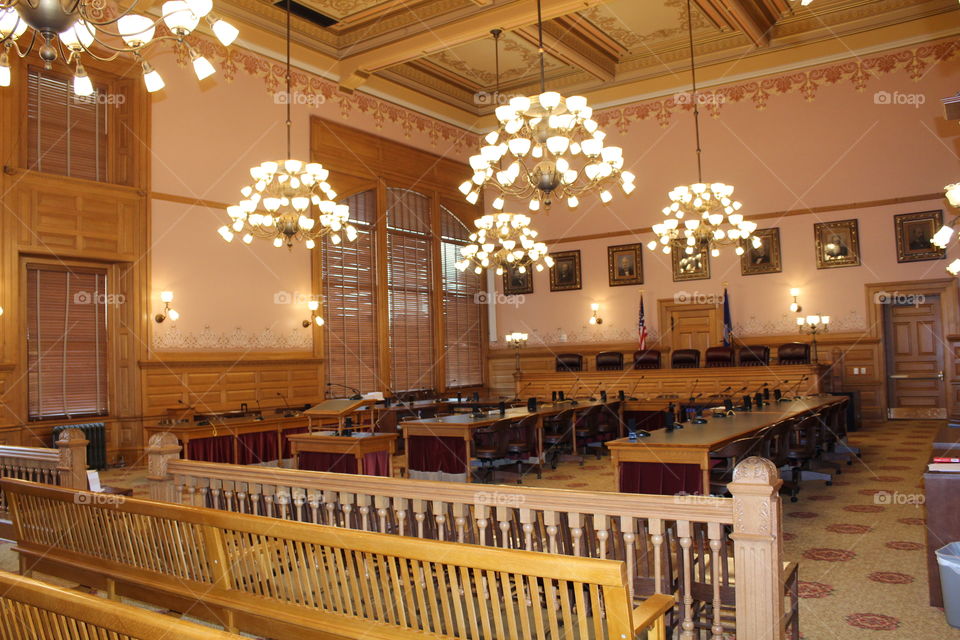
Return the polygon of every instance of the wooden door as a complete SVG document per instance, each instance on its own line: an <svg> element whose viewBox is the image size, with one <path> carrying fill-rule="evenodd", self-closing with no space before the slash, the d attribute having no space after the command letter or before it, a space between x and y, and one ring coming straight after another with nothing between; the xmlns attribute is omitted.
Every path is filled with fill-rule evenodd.
<svg viewBox="0 0 960 640"><path fill-rule="evenodd" d="M666 326L669 332L664 338L669 341L672 350L694 348L703 352L709 347L720 344L720 317L719 306L712 304L684 304L671 301L662 305L661 310L661 326Z"/></svg>
<svg viewBox="0 0 960 640"><path fill-rule="evenodd" d="M884 310L885 338L884 342L887 374L888 417L894 419L943 419L947 418L944 376L944 349L941 319L941 306L939 296L903 296L903 300L891 300Z"/></svg>

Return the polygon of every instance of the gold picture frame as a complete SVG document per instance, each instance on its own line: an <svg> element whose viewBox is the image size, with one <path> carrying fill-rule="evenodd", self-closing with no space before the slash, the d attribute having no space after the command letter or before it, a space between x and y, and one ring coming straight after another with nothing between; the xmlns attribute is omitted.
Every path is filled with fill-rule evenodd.
<svg viewBox="0 0 960 640"><path fill-rule="evenodd" d="M533 269L529 267L522 274L517 267L506 267L502 275L504 295L524 295L534 293L533 276Z"/></svg>
<svg viewBox="0 0 960 640"><path fill-rule="evenodd" d="M782 264L780 234L780 229L775 227L766 229L758 229L752 234L759 237L762 243L761 247L755 249L749 240L745 241L741 240L740 244L744 248L744 252L741 256L741 275L751 275L777 273L782 272Z"/></svg>
<svg viewBox="0 0 960 640"><path fill-rule="evenodd" d="M691 254L686 254L686 247L684 243L675 241L671 248L671 259L674 282L710 279L710 260L709 249L705 247L699 247Z"/></svg>
<svg viewBox="0 0 960 640"><path fill-rule="evenodd" d="M549 254L554 259L554 266L550 268L550 291L559 291L578 290L582 288L581 270L580 249Z"/></svg>
<svg viewBox="0 0 960 640"><path fill-rule="evenodd" d="M609 286L642 285L644 281L642 255L644 246L638 242L633 244L608 246L608 270Z"/></svg>
<svg viewBox="0 0 960 640"><path fill-rule="evenodd" d="M943 210L932 210L922 212L894 215L895 231L898 263L944 259L946 255L946 250L931 244L930 240L943 224Z"/></svg>
<svg viewBox="0 0 960 640"><path fill-rule="evenodd" d="M854 219L819 223L814 224L815 245L817 256L817 269L824 269L857 266L861 265L858 228L858 221Z"/></svg>

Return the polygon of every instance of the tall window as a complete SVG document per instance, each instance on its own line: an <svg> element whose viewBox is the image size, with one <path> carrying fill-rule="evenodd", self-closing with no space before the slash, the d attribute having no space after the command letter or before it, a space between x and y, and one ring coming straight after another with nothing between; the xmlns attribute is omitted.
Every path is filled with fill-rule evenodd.
<svg viewBox="0 0 960 640"><path fill-rule="evenodd" d="M107 279L105 270L87 269L73 269L50 266L27 265L27 338L29 419L35 420L107 415Z"/></svg>
<svg viewBox="0 0 960 640"><path fill-rule="evenodd" d="M387 277L389 308L389 330L391 365L391 390L398 392L433 388L435 359L433 345L433 330L431 300L432 281L431 218L431 199L414 191L406 189L388 188L386 209L387 235Z"/></svg>
<svg viewBox="0 0 960 640"><path fill-rule="evenodd" d="M441 207L441 245L443 300L443 309L446 383L447 387L472 386L482 384L483 376L481 355L482 351L483 330L481 320L485 307L478 303L478 295L482 290L482 277L469 270L461 273L454 264L461 259L460 248L468 243L470 232L460 219L445 207Z"/></svg>
<svg viewBox="0 0 960 640"><path fill-rule="evenodd" d="M107 119L108 107L102 90L97 88L92 96L82 97L73 95L71 78L53 72L31 67L28 74L28 166L39 171L99 181L107 181Z"/></svg>
<svg viewBox="0 0 960 640"><path fill-rule="evenodd" d="M376 297L376 263L375 226L377 207L375 189L352 196L344 201L350 208L350 220L358 232L357 240L334 245L328 240L324 240L322 265L325 308L325 343L327 382L357 389L364 393L381 389L378 372ZM336 395L343 392L342 386L332 390Z"/></svg>

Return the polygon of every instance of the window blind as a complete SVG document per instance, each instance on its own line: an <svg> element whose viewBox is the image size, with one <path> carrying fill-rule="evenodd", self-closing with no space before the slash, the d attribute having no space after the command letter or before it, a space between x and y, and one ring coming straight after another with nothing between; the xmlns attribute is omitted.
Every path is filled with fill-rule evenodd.
<svg viewBox="0 0 960 640"><path fill-rule="evenodd" d="M431 253L431 198L408 189L388 188L386 213L387 231L387 274L389 309L389 332L391 363L391 387L394 393L434 388L434 355L431 298L432 266Z"/></svg>
<svg viewBox="0 0 960 640"><path fill-rule="evenodd" d="M458 387L479 385L483 383L483 371L481 358L483 333L481 319L484 307L478 302L478 295L482 290L482 277L469 269L461 273L454 264L461 259L460 249L469 242L470 231L457 216L441 205L441 243L445 373L447 387Z"/></svg>
<svg viewBox="0 0 960 640"><path fill-rule="evenodd" d="M327 381L333 384L356 388L365 393L381 389L378 371L377 332L375 223L377 215L376 191L370 190L347 198L342 202L350 207L350 220L357 230L358 236L355 242L342 242L335 246L328 239L324 240L322 265L323 277L326 367ZM342 394L343 388L333 388L331 393Z"/></svg>
<svg viewBox="0 0 960 640"><path fill-rule="evenodd" d="M107 181L107 108L104 91L95 87L95 93L87 98L73 95L71 78L41 69L30 68L28 74L28 166L37 171L100 181Z"/></svg>
<svg viewBox="0 0 960 640"><path fill-rule="evenodd" d="M107 415L107 278L104 270L73 270L50 266L28 265L27 270L28 415L31 420Z"/></svg>

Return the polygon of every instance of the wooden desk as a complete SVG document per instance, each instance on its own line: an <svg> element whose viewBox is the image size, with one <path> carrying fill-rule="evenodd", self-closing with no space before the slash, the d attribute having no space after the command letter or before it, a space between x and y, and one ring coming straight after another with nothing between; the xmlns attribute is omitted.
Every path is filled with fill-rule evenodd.
<svg viewBox="0 0 960 640"><path fill-rule="evenodd" d="M291 431L296 432L306 431L309 423L306 416L283 417L279 415L259 420L244 418L215 422L204 425L193 423L183 423L171 425L154 424L144 426L147 441L154 433L168 432L175 435L183 446L181 458L237 464L264 461L263 456L272 453L283 458L285 441ZM241 444L247 434L257 433L271 434L264 437L263 445L264 451L262 455L252 455L257 460L248 460L251 454L257 454ZM275 436L275 449L273 443L267 439ZM210 445L209 450L204 453L204 445Z"/></svg>
<svg viewBox="0 0 960 640"><path fill-rule="evenodd" d="M706 424L687 423L683 429L653 431L649 437L639 438L636 443L623 438L606 443L612 454L612 462L619 489L622 485L622 466L626 463L641 463L695 465L700 469L700 491L709 489L710 453L733 441L758 431L772 424L845 400L842 396L817 396L783 403L767 405L760 409L722 418L714 418L705 412Z"/></svg>
<svg viewBox="0 0 960 640"><path fill-rule="evenodd" d="M935 554L936 550L948 543L960 540L960 479L960 473L933 471L926 470L923 476L924 482L926 521L926 539L929 588L929 601L931 606L943 607L943 602L938 562ZM929 462L935 457L960 457L960 426L953 427L946 425L939 430L934 438Z"/></svg>
<svg viewBox="0 0 960 640"><path fill-rule="evenodd" d="M536 412L529 412L526 406L507 409L504 415L497 411L486 412L482 415L464 414L456 414L429 419L411 420L402 423L408 460L407 477L413 471L429 471L424 469L413 469L414 461L422 456L423 452L417 447L426 446L426 442L410 438L428 437L444 439L444 443L452 457L456 459L457 470L441 471L453 474L465 473L467 482L471 481L470 453L476 429L489 426L503 419L519 421L532 415L538 416L536 458L542 464L543 452L542 423L544 418L558 414L568 409L584 410L594 406L604 406L599 402L581 402L575 405L569 402L542 404ZM576 439L574 438L574 451L576 447Z"/></svg>
<svg viewBox="0 0 960 640"><path fill-rule="evenodd" d="M294 468L366 475L376 475L392 477L392 458L396 449L397 433L371 435L362 437L321 435L316 433L289 435L294 462ZM311 465L301 466L301 457L303 453L330 454L329 456L316 456L318 462L323 468L316 469Z"/></svg>

